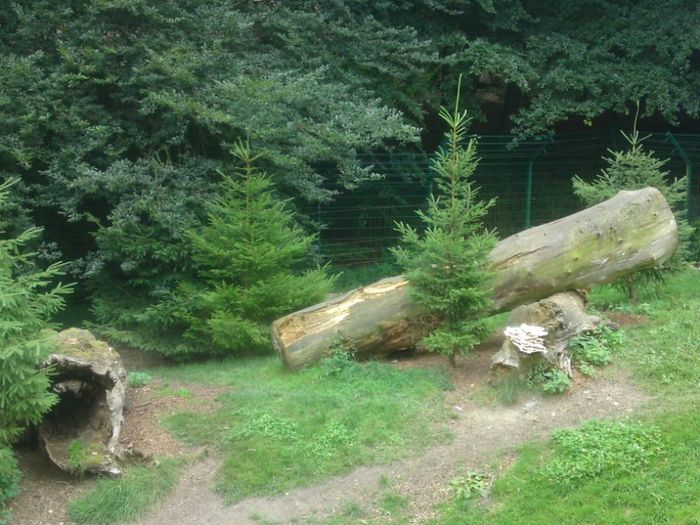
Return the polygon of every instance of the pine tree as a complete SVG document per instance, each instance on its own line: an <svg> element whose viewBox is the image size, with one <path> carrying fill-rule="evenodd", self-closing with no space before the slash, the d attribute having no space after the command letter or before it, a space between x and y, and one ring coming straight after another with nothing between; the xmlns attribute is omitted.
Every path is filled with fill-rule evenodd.
<svg viewBox="0 0 700 525"><path fill-rule="evenodd" d="M273 182L253 165L260 155L253 155L249 144L240 142L233 147L233 154L242 164L234 176L224 176L220 196L210 207L207 226L191 235L196 266L201 281L199 285L183 285L185 295L192 298L192 308L185 318L190 326L185 335L198 346L207 345L210 353L237 353L270 349L269 323L276 318L322 299L332 283L324 268L307 269L310 253L315 236L305 234L295 222L294 214L289 210L286 202L275 195Z"/></svg>
<svg viewBox="0 0 700 525"><path fill-rule="evenodd" d="M689 242L692 230L685 217L685 207L687 177L671 179L668 171L663 170L668 160L657 159L653 152L643 150L644 138L640 138L637 128L637 115L635 117L631 134L621 132L630 147L623 151L609 151L610 156L604 159L608 165L592 182L587 182L576 176L573 180L574 193L589 207L612 197L622 190L635 190L653 186L662 193L675 215L679 233L679 246L673 257L662 268L643 270L626 275L618 284L624 289L632 303L636 304L638 300L638 287L646 283L663 281L665 275L680 268L689 255Z"/></svg>
<svg viewBox="0 0 700 525"><path fill-rule="evenodd" d="M452 364L456 354L464 354L473 348L487 333L488 325L481 316L490 304L490 275L487 270L488 256L496 241L495 233L484 228L483 220L495 200L483 201L478 199L479 191L472 179L478 163L476 138L467 139L469 119L466 112L459 109L460 88L458 87L454 112L441 107L440 116L449 128L445 135L447 146L439 149L433 167L438 194L429 196L426 212L417 212L426 229L422 234L405 224L397 223L397 229L402 239L402 245L392 250L411 284L410 291L414 300L441 323L423 342L428 349L448 356Z"/></svg>
<svg viewBox="0 0 700 525"><path fill-rule="evenodd" d="M49 379L46 372L38 370L37 366L54 348L52 333L48 330L50 317L63 306L63 297L71 288L60 284L52 286L52 282L61 272L61 264L55 264L43 271L37 270L33 264L34 254L26 252L26 245L31 243L40 235L41 229L31 228L14 238L0 240L0 464L0 523L3 519L4 500L15 493L18 474L10 447L27 425L37 423L56 401L55 395L49 392ZM10 180L0 186L0 208L6 203L9 197L9 188L17 180Z"/></svg>

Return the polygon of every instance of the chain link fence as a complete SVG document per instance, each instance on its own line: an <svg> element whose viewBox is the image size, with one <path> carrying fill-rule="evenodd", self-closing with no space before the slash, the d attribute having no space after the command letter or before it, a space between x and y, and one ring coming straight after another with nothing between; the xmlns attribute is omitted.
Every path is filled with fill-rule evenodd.
<svg viewBox="0 0 700 525"><path fill-rule="evenodd" d="M627 145L620 132L607 134L593 133L564 134L542 139L515 142L513 136L478 136L478 149L480 162L474 178L484 200L496 197L496 205L491 209L486 221L487 227L497 229L499 236L504 237L530 227L557 219L582 209L583 205L573 194L572 178L575 174L586 180L593 180L605 165L609 150L624 150ZM432 188L431 154L400 152L379 154L365 157L362 161L382 176L380 180L367 182L352 190L341 190L332 202L307 211L320 225L320 248L322 257L336 266L350 267L374 264L390 259L389 249L397 243L398 236L394 225L398 221L420 227L416 211L424 209ZM665 166L672 178L688 175L686 211L691 222L700 216L700 135L649 133L643 147L654 152L659 159L669 159ZM327 173L327 179L333 180L335 174Z"/></svg>

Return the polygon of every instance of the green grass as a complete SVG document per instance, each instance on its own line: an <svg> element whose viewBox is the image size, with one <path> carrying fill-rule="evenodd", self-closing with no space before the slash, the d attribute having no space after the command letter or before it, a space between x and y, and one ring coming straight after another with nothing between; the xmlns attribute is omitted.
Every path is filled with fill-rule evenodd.
<svg viewBox="0 0 700 525"><path fill-rule="evenodd" d="M569 450L549 444L529 445L522 450L519 459L509 473L494 484L491 502L488 506L471 502L452 501L445 506L441 518L430 523L434 525L473 525L477 524L512 525L527 523L575 525L584 524L672 524L679 525L700 523L697 498L700 490L700 414L696 409L662 417L635 429L626 439L620 432L611 432L598 441L591 439L591 430L585 426L576 433L579 442L588 444L588 450ZM657 432L660 447L654 447Z"/></svg>
<svg viewBox="0 0 700 525"><path fill-rule="evenodd" d="M656 396L655 409L647 410L642 424L586 423L575 431L558 431L549 442L526 445L513 468L494 483L488 503L452 500L444 504L439 519L431 521L430 525L513 525L526 523L553 524L649 524L700 525L700 394L700 272L689 270L672 278L659 290L646 290L638 307L627 306L620 292L610 287L594 292L592 302L600 308L649 315L650 322L640 326L626 327L620 347L612 354L613 365L631 370L641 386Z"/></svg>
<svg viewBox="0 0 700 525"><path fill-rule="evenodd" d="M166 419L164 423L177 437L191 444L214 446L224 454L225 462L218 475L217 489L230 503L250 495L279 493L292 487L319 482L323 478L347 472L360 465L392 461L446 438L446 434L436 422L447 420L442 391L449 387L446 372L437 370L415 369L401 370L387 364L372 362L361 364L351 361L330 360L295 374L286 371L276 358L196 364L153 370L154 377L228 386L232 391L219 397L220 409L213 413L180 413Z"/></svg>
<svg viewBox="0 0 700 525"><path fill-rule="evenodd" d="M177 482L182 462L176 460L168 459L153 467L132 467L121 479L102 479L84 495L72 501L69 506L69 517L76 525L105 525L135 520L153 507L167 495Z"/></svg>

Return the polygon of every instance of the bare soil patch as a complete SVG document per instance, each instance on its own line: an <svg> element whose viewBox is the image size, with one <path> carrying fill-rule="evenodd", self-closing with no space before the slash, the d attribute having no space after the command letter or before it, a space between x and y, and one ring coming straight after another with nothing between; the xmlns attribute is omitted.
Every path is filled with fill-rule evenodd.
<svg viewBox="0 0 700 525"><path fill-rule="evenodd" d="M223 388L175 382L165 383L156 379L143 388L129 388L124 413L124 421L120 441L135 461L150 461L157 458L197 454L196 450L181 443L166 431L158 422L163 418L180 411L208 411L217 409L216 397L227 390ZM92 478L78 479L58 469L42 452L35 448L23 448L18 451L22 473L21 492L11 503L10 508L13 515L12 525L67 525L71 523L67 516L67 506L70 501L86 491L95 482Z"/></svg>
<svg viewBox="0 0 700 525"><path fill-rule="evenodd" d="M648 323L650 319L647 315L611 311L607 311L604 316L621 327L640 326Z"/></svg>

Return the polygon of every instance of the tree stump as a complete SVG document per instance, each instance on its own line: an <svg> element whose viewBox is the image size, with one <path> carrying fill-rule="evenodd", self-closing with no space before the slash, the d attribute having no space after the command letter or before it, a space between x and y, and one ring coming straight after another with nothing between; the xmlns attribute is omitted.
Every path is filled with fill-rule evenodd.
<svg viewBox="0 0 700 525"><path fill-rule="evenodd" d="M47 358L42 367L52 370L53 391L58 395L58 402L46 416L38 428L39 439L52 461L62 469L75 474L82 474L86 472L119 475L120 471L116 464L116 458L120 455L119 440L123 419L123 410L126 393L126 372L123 368L119 354L106 343L95 338L89 331L72 328L59 333L57 337L58 351Z"/></svg>
<svg viewBox="0 0 700 525"><path fill-rule="evenodd" d="M595 330L601 321L599 317L587 314L586 309L587 302L585 293L576 290L558 293L534 303L517 307L511 313L504 331L505 339L501 348L492 358L492 368L505 368L522 374L529 363L543 359L551 366L564 372L570 377L572 376L570 346L571 339L581 334Z"/></svg>

